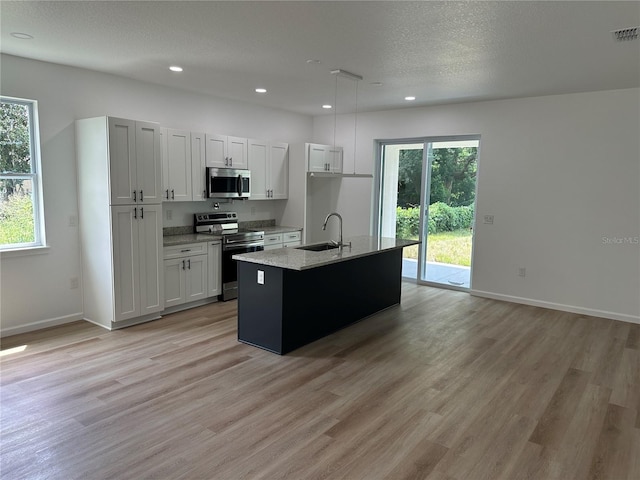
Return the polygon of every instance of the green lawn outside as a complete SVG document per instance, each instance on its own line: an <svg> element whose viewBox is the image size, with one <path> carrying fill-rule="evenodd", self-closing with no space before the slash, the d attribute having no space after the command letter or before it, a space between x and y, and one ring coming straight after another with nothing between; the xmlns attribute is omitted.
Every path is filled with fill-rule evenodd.
<svg viewBox="0 0 640 480"><path fill-rule="evenodd" d="M428 238L427 261L465 266L470 266L472 239L472 235L469 229L430 234ZM418 259L418 245L404 248L404 258Z"/></svg>

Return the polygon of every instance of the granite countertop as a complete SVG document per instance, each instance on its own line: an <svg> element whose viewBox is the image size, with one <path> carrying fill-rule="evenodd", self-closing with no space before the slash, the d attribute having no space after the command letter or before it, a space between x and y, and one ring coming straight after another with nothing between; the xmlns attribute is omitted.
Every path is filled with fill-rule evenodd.
<svg viewBox="0 0 640 480"><path fill-rule="evenodd" d="M193 226L183 226L181 227L167 227L163 229L163 246L172 246L193 243L206 242L218 240L222 239L221 235L203 234L199 234L193 233ZM296 232L303 229L298 227L280 226L274 225L274 220L265 221L240 222L240 227L252 231L263 231L267 234Z"/></svg>
<svg viewBox="0 0 640 480"><path fill-rule="evenodd" d="M193 243L204 243L212 241L221 241L222 238L221 235L203 234L190 233L190 234L163 235L163 246L173 246L186 244Z"/></svg>
<svg viewBox="0 0 640 480"><path fill-rule="evenodd" d="M276 249L272 250L233 255L232 259L281 268L295 270L305 270L382 252L401 248L421 243L416 240L409 240L381 237L359 236L345 239L346 243L351 242L352 247L345 247L341 250L335 249L317 252L304 250L294 247Z"/></svg>

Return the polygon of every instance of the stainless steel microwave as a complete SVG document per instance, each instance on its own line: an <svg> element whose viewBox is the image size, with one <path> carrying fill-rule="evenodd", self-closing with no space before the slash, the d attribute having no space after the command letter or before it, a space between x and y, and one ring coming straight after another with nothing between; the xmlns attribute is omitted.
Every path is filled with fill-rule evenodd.
<svg viewBox="0 0 640 480"><path fill-rule="evenodd" d="M250 198L251 178L250 171L245 169L217 168L211 167L207 167L206 173L207 175L207 194L209 198Z"/></svg>

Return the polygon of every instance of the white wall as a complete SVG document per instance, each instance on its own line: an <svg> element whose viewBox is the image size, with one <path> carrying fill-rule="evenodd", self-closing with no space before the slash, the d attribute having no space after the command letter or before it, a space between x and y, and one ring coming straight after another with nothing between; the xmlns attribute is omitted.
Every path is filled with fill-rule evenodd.
<svg viewBox="0 0 640 480"><path fill-rule="evenodd" d="M50 249L46 254L17 257L5 255L0 256L0 330L5 335L82 318L82 297L80 289L70 290L70 278L80 276L80 248L77 227L69 227L69 216L77 216L77 202L74 121L79 118L107 115L160 122L163 126L279 141L290 143L310 141L313 120L309 117L234 101L204 96L90 71L3 55L0 59L1 68L0 91L3 95L37 100L39 108L46 231ZM285 202L256 202L234 204L243 219L280 218ZM200 202L170 207L176 215L164 225L173 226L192 223L192 212L211 210L211 202ZM256 212L251 217L251 204Z"/></svg>
<svg viewBox="0 0 640 480"><path fill-rule="evenodd" d="M495 215L495 225L476 224L472 286L475 294L640 323L640 111L640 89L617 90L367 113L358 115L356 170L360 173L374 172L375 140L474 134L481 134L478 181L477 216ZM369 234L371 227L371 213L372 181L344 178L337 210L345 217L345 234ZM314 141L332 143L334 130L332 116L314 118ZM345 159L353 149L352 130L339 129L336 144L345 146ZM517 276L518 267L526 267L527 275L523 278Z"/></svg>

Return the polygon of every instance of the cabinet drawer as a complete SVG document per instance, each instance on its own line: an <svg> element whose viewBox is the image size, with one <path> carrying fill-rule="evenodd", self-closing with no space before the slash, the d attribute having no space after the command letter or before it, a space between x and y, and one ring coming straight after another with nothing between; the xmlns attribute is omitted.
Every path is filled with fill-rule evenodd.
<svg viewBox="0 0 640 480"><path fill-rule="evenodd" d="M167 247L164 248L164 259L168 259L189 256L196 255L207 254L207 243L194 243L188 244Z"/></svg>
<svg viewBox="0 0 640 480"><path fill-rule="evenodd" d="M279 234L275 234L265 235L264 239L264 243L265 247L271 245L282 244L283 240L283 238L282 234L278 233Z"/></svg>
<svg viewBox="0 0 640 480"><path fill-rule="evenodd" d="M295 232L291 232L283 234L283 241L284 243L297 242L301 240L301 233L302 232L299 231Z"/></svg>

